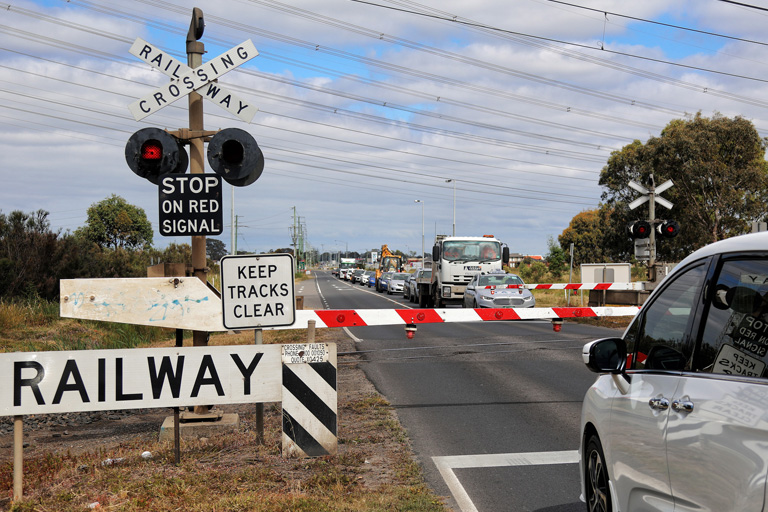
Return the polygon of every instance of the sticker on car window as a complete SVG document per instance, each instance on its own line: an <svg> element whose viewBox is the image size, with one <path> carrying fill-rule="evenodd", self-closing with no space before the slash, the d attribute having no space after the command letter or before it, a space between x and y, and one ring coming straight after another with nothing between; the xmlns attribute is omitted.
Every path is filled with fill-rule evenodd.
<svg viewBox="0 0 768 512"><path fill-rule="evenodd" d="M761 377L765 369L766 363L738 350L731 345L723 344L718 353L715 364L712 371L715 373L753 377Z"/></svg>
<svg viewBox="0 0 768 512"><path fill-rule="evenodd" d="M765 356L768 352L768 323L751 315L745 315L731 334L735 345L759 356Z"/></svg>

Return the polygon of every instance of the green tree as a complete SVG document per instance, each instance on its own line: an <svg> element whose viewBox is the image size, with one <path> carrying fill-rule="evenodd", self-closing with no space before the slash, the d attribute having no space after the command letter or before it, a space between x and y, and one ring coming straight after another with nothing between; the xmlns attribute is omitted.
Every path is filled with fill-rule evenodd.
<svg viewBox="0 0 768 512"><path fill-rule="evenodd" d="M587 210L580 212L572 218L568 226L558 238L559 245L565 250L570 251L570 244L574 243L574 265L580 265L584 263L600 263L612 261L605 249L606 230L609 225L611 209L602 205L599 209ZM621 238L621 243L626 243L626 237Z"/></svg>
<svg viewBox="0 0 768 512"><path fill-rule="evenodd" d="M659 260L678 260L703 245L747 232L752 221L764 219L768 196L768 164L765 160L766 145L751 122L741 117L729 118L717 114L711 118L702 117L700 113L687 120L678 119L670 122L658 137L651 137L646 144L636 141L613 153L601 173L600 185L606 188L602 197L612 212L604 243L610 254L616 258L627 259L632 251L632 244L627 238L625 228L628 221L648 217L647 205L630 212L627 204L638 196L628 185L630 179L649 187L652 178L656 185L670 179L676 184L663 195L675 205L672 212L657 207L657 218L674 218L681 226L680 234L674 239L661 240L656 246Z"/></svg>
<svg viewBox="0 0 768 512"><path fill-rule="evenodd" d="M76 230L76 234L104 248L144 249L151 246L153 239L153 232L152 227L143 209L130 204L123 198L113 194L112 196L92 205L88 208L86 226Z"/></svg>
<svg viewBox="0 0 768 512"><path fill-rule="evenodd" d="M218 262L221 258L228 254L226 246L221 240L210 238L206 238L206 249L207 257L214 261Z"/></svg>
<svg viewBox="0 0 768 512"><path fill-rule="evenodd" d="M549 272L554 279L559 279L561 275L565 272L567 268L566 255L565 251L556 243L551 236L548 240L549 253L546 258L548 266Z"/></svg>

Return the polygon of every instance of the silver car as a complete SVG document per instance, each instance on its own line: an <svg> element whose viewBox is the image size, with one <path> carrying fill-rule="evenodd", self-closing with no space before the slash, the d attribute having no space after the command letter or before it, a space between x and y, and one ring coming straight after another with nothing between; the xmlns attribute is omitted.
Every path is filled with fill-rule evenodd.
<svg viewBox="0 0 768 512"><path fill-rule="evenodd" d="M588 511L765 511L768 470L768 284L768 232L735 237L709 245L686 257L655 289L621 337L600 339L585 345L582 354L587 367L598 374L585 396L582 409L580 453L582 492Z"/></svg>
<svg viewBox="0 0 768 512"><path fill-rule="evenodd" d="M388 283L387 288L387 294L402 293L405 281L405 279L410 275L407 273L393 273Z"/></svg>
<svg viewBox="0 0 768 512"><path fill-rule="evenodd" d="M524 281L517 275L499 271L500 272L482 273L474 276L466 288L463 299L463 307L468 308L526 308L535 306L535 299L530 290L524 288Z"/></svg>

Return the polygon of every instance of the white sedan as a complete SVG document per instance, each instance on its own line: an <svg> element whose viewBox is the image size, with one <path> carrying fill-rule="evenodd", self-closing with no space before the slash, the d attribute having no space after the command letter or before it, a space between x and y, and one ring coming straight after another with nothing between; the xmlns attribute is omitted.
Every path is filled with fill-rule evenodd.
<svg viewBox="0 0 768 512"><path fill-rule="evenodd" d="M710 511L759 512L765 510L768 473L768 264L768 231L727 239L702 248L684 259L653 292L622 336L592 341L584 346L583 358L588 368L599 375L587 393L582 406L580 460L583 499L589 512L672 511Z"/></svg>

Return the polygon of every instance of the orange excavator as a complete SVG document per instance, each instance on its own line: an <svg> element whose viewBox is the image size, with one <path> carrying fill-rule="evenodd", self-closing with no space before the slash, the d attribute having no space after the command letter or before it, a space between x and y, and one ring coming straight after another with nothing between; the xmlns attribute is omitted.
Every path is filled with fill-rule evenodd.
<svg viewBox="0 0 768 512"><path fill-rule="evenodd" d="M394 254L389 250L386 244L381 247L381 253L379 261L379 265L376 271L376 288L379 292L379 279L383 272L402 272L404 269L404 265L403 256Z"/></svg>

